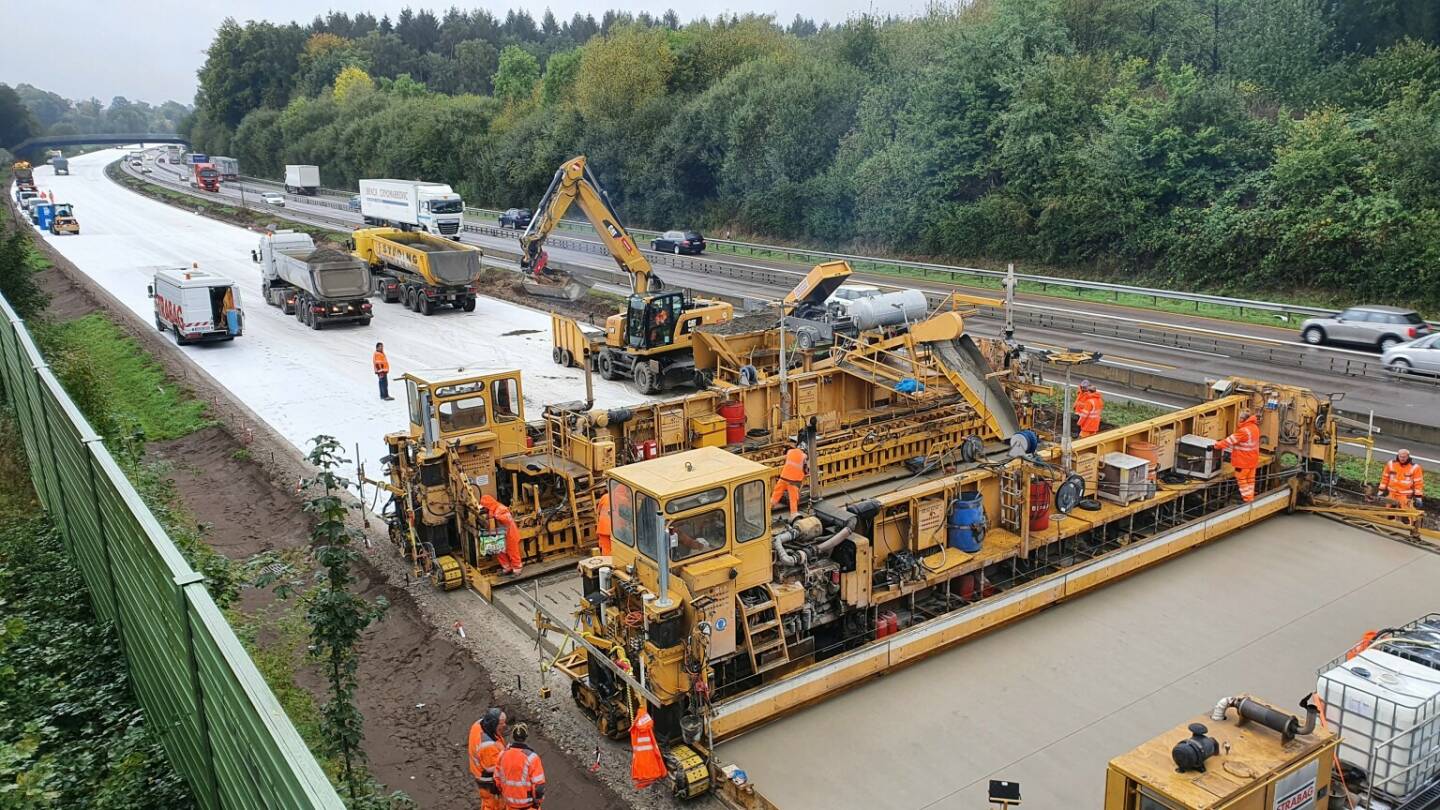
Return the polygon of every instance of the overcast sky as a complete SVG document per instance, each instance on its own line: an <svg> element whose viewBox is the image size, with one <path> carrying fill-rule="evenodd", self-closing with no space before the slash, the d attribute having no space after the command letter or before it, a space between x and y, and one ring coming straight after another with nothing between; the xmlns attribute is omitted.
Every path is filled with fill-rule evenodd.
<svg viewBox="0 0 1440 810"><path fill-rule="evenodd" d="M484 7L501 18L510 7L525 7L538 22L547 5L487 0L481 3L374 0L370 2L333 2L329 0L251 0L223 2L204 0L74 0L62 4L36 7L41 10L28 20L27 35L9 37L0 51L0 83L28 83L70 98L97 97L107 102L115 95L156 103L168 100L192 103L197 73L217 25L226 17L309 22L315 14L335 10L395 15L405 6L441 11L451 5L467 8ZM674 7L683 20L726 13L769 13L786 23L798 13L817 20L841 21L857 13L874 10L884 14L913 14L924 10L923 0L679 0L553 0L547 6L562 20L578 11L599 16L609 8L657 14Z"/></svg>

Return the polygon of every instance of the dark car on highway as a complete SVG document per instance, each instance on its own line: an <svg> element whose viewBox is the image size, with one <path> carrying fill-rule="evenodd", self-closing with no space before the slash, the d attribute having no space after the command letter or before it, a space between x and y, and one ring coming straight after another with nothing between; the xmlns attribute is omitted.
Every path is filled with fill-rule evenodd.
<svg viewBox="0 0 1440 810"><path fill-rule="evenodd" d="M658 252L699 255L704 252L706 245L705 239L700 232L692 230L671 230L663 233L651 241L652 249Z"/></svg>
<svg viewBox="0 0 1440 810"><path fill-rule="evenodd" d="M514 229L519 229L528 227L532 219L532 213L529 209L519 208L511 208L500 214L498 218L499 225L503 228L508 227Z"/></svg>

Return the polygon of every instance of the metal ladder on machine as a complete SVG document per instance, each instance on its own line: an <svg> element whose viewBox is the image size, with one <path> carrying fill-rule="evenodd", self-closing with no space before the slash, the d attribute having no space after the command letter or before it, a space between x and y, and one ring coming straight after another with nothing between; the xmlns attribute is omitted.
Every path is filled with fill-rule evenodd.
<svg viewBox="0 0 1440 810"><path fill-rule="evenodd" d="M758 586L736 596L737 608L742 620L745 643L754 674L759 674L789 662L790 658L777 606L769 589L763 586ZM751 598L747 603L746 594Z"/></svg>
<svg viewBox="0 0 1440 810"><path fill-rule="evenodd" d="M1021 529L1022 511L1024 507L1024 495L1022 483L1022 464L1014 463L1002 468L1000 475L1000 523L1002 527L1013 532L1019 533Z"/></svg>

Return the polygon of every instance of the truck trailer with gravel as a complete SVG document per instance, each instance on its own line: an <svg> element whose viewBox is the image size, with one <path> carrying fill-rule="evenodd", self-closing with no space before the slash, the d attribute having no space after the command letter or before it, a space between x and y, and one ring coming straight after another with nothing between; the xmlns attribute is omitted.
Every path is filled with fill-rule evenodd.
<svg viewBox="0 0 1440 810"><path fill-rule="evenodd" d="M286 230L266 234L252 253L252 260L262 267L262 295L267 303L295 316L298 321L317 330L336 322L352 322L364 326L372 321L372 305L368 299L371 285L370 272L365 263L342 251L329 248L316 248L309 234Z"/></svg>

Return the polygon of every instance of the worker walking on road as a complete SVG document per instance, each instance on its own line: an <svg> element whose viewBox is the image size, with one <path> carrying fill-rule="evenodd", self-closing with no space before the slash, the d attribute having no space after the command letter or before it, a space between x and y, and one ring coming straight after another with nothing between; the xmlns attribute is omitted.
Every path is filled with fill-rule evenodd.
<svg viewBox="0 0 1440 810"><path fill-rule="evenodd" d="M1104 407L1103 396L1090 381L1084 380L1079 385L1079 390L1075 402L1074 412L1079 430L1078 437L1083 438L1093 435L1099 431Z"/></svg>
<svg viewBox="0 0 1440 810"><path fill-rule="evenodd" d="M494 777L500 756L505 747L504 737L507 730L507 716L500 708L490 708L470 729L468 746L470 771L475 780L479 793L481 810L504 810L505 806Z"/></svg>
<svg viewBox="0 0 1440 810"><path fill-rule="evenodd" d="M1424 474L1419 464L1413 460L1408 449L1400 449L1394 458L1385 465L1380 483L1379 496L1393 498L1402 509L1414 508L1423 510Z"/></svg>
<svg viewBox="0 0 1440 810"><path fill-rule="evenodd" d="M524 723L518 723L511 731L511 744L501 753L496 770L496 779L506 810L521 810L541 807L545 790L545 774L540 757L527 745L528 729Z"/></svg>
<svg viewBox="0 0 1440 810"><path fill-rule="evenodd" d="M610 556L612 552L612 522L610 508L610 496L608 489L596 504L596 516L597 540L601 555Z"/></svg>
<svg viewBox="0 0 1440 810"><path fill-rule="evenodd" d="M377 343L372 359L374 372L378 379L380 399L388 401L393 399L388 392L388 377L390 370L390 365L384 351L383 343Z"/></svg>
<svg viewBox="0 0 1440 810"><path fill-rule="evenodd" d="M509 575L518 575L522 570L522 553L519 529L508 507L500 503L490 494L481 495L480 504L493 520L497 528L503 528L505 533L505 551L495 556L503 572Z"/></svg>
<svg viewBox="0 0 1440 810"><path fill-rule="evenodd" d="M808 456L800 446L798 440L792 438L780 476L776 481L771 497L772 508L778 505L783 497L788 497L789 515L791 520L797 517L800 492L800 485L804 480L808 471Z"/></svg>
<svg viewBox="0 0 1440 810"><path fill-rule="evenodd" d="M1248 503L1254 501L1256 484L1256 471L1259 465L1260 430L1257 416L1246 408L1240 412L1240 423L1234 433L1214 445L1215 450L1220 451L1230 450L1232 464L1242 501Z"/></svg>

